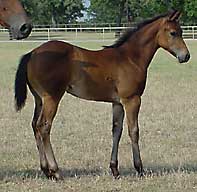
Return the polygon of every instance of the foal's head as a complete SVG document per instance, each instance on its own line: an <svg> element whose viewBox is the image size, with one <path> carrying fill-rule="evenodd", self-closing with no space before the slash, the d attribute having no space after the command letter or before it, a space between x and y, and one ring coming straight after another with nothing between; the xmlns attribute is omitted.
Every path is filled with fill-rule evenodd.
<svg viewBox="0 0 197 192"><path fill-rule="evenodd" d="M158 42L159 46L167 50L168 51L177 58L180 63L186 62L189 60L190 56L189 52L184 41L182 37L182 30L179 24L179 20L181 13L178 11L173 11L173 12L167 15L164 19L160 29L158 33Z"/></svg>
<svg viewBox="0 0 197 192"><path fill-rule="evenodd" d="M0 24L5 27L9 29L11 37L17 39L21 39L25 38L30 34L32 27L30 22L21 4L18 0L0 0Z"/></svg>

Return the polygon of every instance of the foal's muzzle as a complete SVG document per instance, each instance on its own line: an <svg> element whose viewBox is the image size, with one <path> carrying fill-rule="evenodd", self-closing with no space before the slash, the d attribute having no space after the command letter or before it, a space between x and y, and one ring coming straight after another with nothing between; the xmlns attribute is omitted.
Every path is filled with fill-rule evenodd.
<svg viewBox="0 0 197 192"><path fill-rule="evenodd" d="M30 22L27 18L22 15L19 15L15 17L13 19L13 16L10 20L9 26L10 25L9 29L10 35L10 39L16 39L18 40L23 39L27 37L28 37L31 32L32 28L32 26Z"/></svg>
<svg viewBox="0 0 197 192"><path fill-rule="evenodd" d="M184 63L188 61L189 61L190 57L190 53L186 53L188 54L182 54L177 56L177 57L179 61L179 63Z"/></svg>

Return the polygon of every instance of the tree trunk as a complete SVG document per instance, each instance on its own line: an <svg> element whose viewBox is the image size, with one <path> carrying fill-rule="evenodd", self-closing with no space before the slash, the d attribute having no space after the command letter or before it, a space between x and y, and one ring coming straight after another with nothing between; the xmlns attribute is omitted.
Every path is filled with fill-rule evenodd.
<svg viewBox="0 0 197 192"><path fill-rule="evenodd" d="M122 0L120 1L119 10L119 14L117 18L117 27L121 27L122 19L124 11L126 0ZM122 30L118 30L115 34L115 37L120 37L121 31Z"/></svg>
<svg viewBox="0 0 197 192"><path fill-rule="evenodd" d="M52 13L51 17L52 27L54 27L54 29L57 25L56 15L55 8L55 7L52 3L51 8L52 11L50 12Z"/></svg>

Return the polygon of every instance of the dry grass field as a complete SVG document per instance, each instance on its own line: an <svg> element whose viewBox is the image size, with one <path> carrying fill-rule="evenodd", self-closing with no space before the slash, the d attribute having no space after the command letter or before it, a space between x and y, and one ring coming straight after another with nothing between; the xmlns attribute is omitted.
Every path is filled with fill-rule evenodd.
<svg viewBox="0 0 197 192"><path fill-rule="evenodd" d="M57 160L64 176L64 180L60 182L48 181L39 169L39 159L34 137L33 132L30 125L32 116L33 106L33 102L32 97L29 93L26 105L21 113L16 113L14 109L14 97L13 90L15 74L18 62L20 56L38 45L35 43L1 43L0 46L0 191L5 192L9 191L24 192L119 192L127 191L144 192L190 192L197 191L197 72L197 41L187 41L192 57L188 65L181 65L170 55L164 51L159 51L153 60L149 69L147 85L145 92L142 99L142 105L140 113L140 145L146 176L142 179L138 178L131 162L131 153L130 140L127 133L127 128L125 123L124 130L120 144L119 158L121 179L117 180L113 180L109 170L109 164L111 149L111 104L91 102L78 99L66 94L62 101L52 129L52 142ZM92 49L100 48L102 44L96 43L82 43L78 45Z"/></svg>

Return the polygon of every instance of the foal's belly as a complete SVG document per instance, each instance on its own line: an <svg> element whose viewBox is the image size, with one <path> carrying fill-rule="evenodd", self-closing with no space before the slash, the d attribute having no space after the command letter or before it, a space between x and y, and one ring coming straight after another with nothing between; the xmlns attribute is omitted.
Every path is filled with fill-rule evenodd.
<svg viewBox="0 0 197 192"><path fill-rule="evenodd" d="M119 99L115 85L115 83L111 81L110 83L109 80L106 80L98 82L83 77L78 80L70 82L67 87L67 92L75 96L83 99L96 101L113 102L118 102L119 100Z"/></svg>

